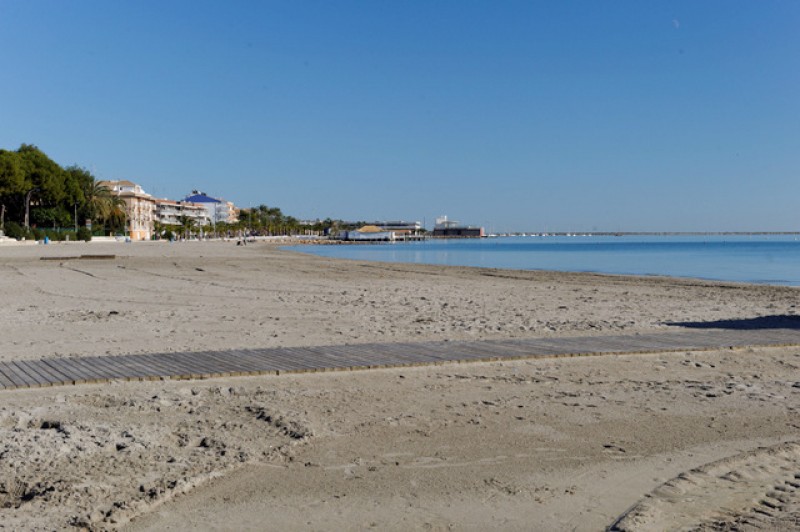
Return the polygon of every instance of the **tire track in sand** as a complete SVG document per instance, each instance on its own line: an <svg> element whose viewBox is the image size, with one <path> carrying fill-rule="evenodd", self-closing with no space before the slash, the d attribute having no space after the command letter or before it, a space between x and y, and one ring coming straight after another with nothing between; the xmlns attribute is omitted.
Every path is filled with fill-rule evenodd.
<svg viewBox="0 0 800 532"><path fill-rule="evenodd" d="M677 476L649 493L608 528L612 531L669 530L727 530L800 529L800 442L792 442L770 447L762 448L710 463Z"/></svg>

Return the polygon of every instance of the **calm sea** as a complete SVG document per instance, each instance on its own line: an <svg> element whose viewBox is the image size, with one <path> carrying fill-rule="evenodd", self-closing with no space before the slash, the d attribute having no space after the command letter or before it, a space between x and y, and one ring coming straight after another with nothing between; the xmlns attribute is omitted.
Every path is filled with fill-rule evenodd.
<svg viewBox="0 0 800 532"><path fill-rule="evenodd" d="M399 262L531 270L548 270L643 275L658 275L754 283L800 286L800 235L704 236L687 236L640 236L506 237L459 240L429 240L424 242L329 246L297 246L292 249L323 256L372 261Z"/></svg>

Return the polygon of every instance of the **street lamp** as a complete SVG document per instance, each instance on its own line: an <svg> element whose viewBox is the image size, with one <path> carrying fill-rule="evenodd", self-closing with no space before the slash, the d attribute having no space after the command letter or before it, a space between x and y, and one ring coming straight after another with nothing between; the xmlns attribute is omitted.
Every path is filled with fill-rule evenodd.
<svg viewBox="0 0 800 532"><path fill-rule="evenodd" d="M30 229L29 218L29 211L30 199L33 192L40 189L36 187L27 192L25 196L25 216L24 225L26 229Z"/></svg>

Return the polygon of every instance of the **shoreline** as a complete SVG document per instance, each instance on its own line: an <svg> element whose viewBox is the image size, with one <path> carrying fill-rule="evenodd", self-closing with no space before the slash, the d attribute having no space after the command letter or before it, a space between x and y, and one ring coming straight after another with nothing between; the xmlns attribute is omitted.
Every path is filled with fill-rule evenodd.
<svg viewBox="0 0 800 532"><path fill-rule="evenodd" d="M639 279L643 280L658 279L714 284L744 285L793 288L800 289L800 284L777 283L769 281L744 281L702 277L658 274L617 273L595 270L528 269L524 268L440 264L429 262L395 262L380 260L328 256L295 249L302 246L344 246L391 245L406 244L411 242L374 242L333 240L295 236L282 236L266 237L260 236L248 241L248 245L260 245L277 246L282 250L332 260L354 261L360 263L374 263L388 265L414 265L447 268L473 268L481 270L520 272L535 272L545 274L564 274L591 275ZM36 241L0 242L0 249L5 248L47 246L57 247L61 246L70 247L85 245L131 245L135 246L192 245L236 245L237 238L223 239L176 241L146 241L126 242L118 238L99 241L85 242L52 242L45 244ZM668 232L662 233L631 232L620 234L626 236L711 236L718 235L745 236L772 235L777 236L796 235L800 236L800 232ZM593 233L585 235L602 236L617 236L617 233ZM568 236L568 233L547 233L553 236ZM465 240L462 238L438 238L435 240ZM515 238L515 236L500 236L496 238Z"/></svg>

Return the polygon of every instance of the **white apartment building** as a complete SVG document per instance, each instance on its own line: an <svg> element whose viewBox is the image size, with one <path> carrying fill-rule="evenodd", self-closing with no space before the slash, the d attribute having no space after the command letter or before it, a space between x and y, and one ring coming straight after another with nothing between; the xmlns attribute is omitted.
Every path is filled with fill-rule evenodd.
<svg viewBox="0 0 800 532"><path fill-rule="evenodd" d="M193 221L193 225L198 228L211 224L207 209L204 205L183 201L177 201L165 199L156 199L156 218L161 224L168 225L181 225L181 217L185 216Z"/></svg>

